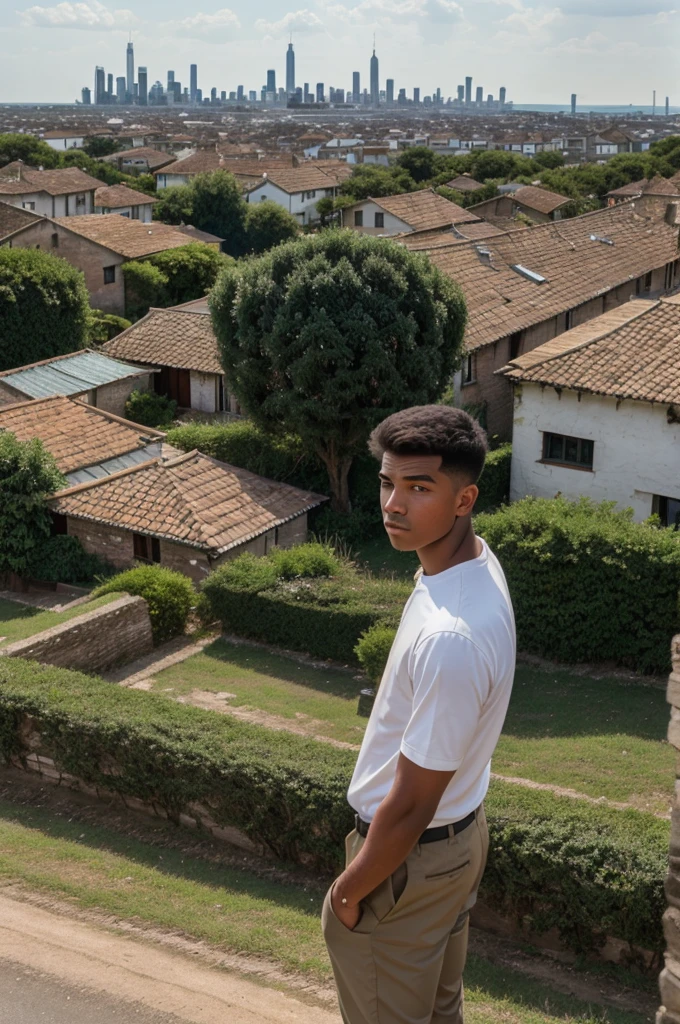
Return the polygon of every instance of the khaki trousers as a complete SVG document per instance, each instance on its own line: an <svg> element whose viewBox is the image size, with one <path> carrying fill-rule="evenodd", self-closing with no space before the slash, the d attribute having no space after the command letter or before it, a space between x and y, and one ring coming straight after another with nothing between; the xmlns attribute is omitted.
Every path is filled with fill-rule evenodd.
<svg viewBox="0 0 680 1024"><path fill-rule="evenodd" d="M352 932L341 923L332 910L329 889L322 912L322 927L335 976L341 1013L345 1024L463 1024L463 971L467 955L469 909L474 905L488 853L488 831L483 808L479 809L477 820L457 835L441 841L416 846L402 866L362 901L362 917ZM355 831L346 838L346 859L348 864L356 857L365 840Z"/></svg>

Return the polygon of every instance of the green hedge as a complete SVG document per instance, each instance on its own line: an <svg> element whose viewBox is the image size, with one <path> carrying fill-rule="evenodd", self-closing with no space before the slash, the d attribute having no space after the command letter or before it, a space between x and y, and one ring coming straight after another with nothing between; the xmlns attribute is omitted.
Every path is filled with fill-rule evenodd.
<svg viewBox="0 0 680 1024"><path fill-rule="evenodd" d="M66 584L91 584L96 579L113 575L117 571L110 564L96 555L85 551L78 537L66 535L57 535L44 538L31 552L24 575L35 579Z"/></svg>
<svg viewBox="0 0 680 1024"><path fill-rule="evenodd" d="M192 583L187 576L159 565L140 565L134 568L121 572L93 591L92 597L97 597L111 593L123 592L144 598L148 606L153 636L154 645L167 641L184 632L190 611L198 599Z"/></svg>
<svg viewBox="0 0 680 1024"><path fill-rule="evenodd" d="M506 443L488 453L484 469L479 482L479 495L475 507L477 513L495 510L509 501L512 448L511 443Z"/></svg>
<svg viewBox="0 0 680 1024"><path fill-rule="evenodd" d="M311 573L309 565L302 567L297 578L286 572L286 559L293 557L311 563L311 551L321 545L303 545L290 552L274 551L261 559L247 553L215 570L202 585L202 614L221 621L226 630L316 656L358 665L355 649L359 636L376 623L397 624L412 585L398 581L377 579L361 575L351 564L334 557L325 574Z"/></svg>
<svg viewBox="0 0 680 1024"><path fill-rule="evenodd" d="M612 502L595 505L584 499L578 502L528 498L490 514L482 514L475 518L476 529L488 542L505 570L516 614L519 649L564 662L610 661L642 672L665 673L669 670L671 638L680 626L678 598L680 590L680 533L633 522L629 512L615 512Z"/></svg>
<svg viewBox="0 0 680 1024"><path fill-rule="evenodd" d="M147 693L118 688L90 676L14 659L0 659L0 759L25 755L20 726L29 715L42 735L43 749L63 769L94 785L161 805L173 819L193 800L209 805L218 824L235 826L279 857L331 872L340 868L344 836L353 825L345 794L356 755L326 744L254 726ZM481 895L490 904L541 931L556 927L570 948L583 953L598 947L607 934L659 953L663 947L661 919L665 904L663 888L669 841L669 823L637 811L621 812L508 784L494 783L486 803L490 829L490 855Z"/></svg>

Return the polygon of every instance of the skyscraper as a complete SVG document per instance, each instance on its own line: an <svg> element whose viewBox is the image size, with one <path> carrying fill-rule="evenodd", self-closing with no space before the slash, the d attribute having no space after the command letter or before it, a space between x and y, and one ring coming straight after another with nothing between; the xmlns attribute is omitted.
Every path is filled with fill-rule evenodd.
<svg viewBox="0 0 680 1024"><path fill-rule="evenodd" d="M294 95L296 87L295 84L295 56L292 41L288 45L288 49L286 55L286 93L288 97Z"/></svg>
<svg viewBox="0 0 680 1024"><path fill-rule="evenodd" d="M119 105L124 105L126 102L126 79L123 75L116 78L116 100Z"/></svg>
<svg viewBox="0 0 680 1024"><path fill-rule="evenodd" d="M324 103L324 84L325 83L321 82L316 84L316 103Z"/></svg>
<svg viewBox="0 0 680 1024"><path fill-rule="evenodd" d="M114 91L114 77L112 73L107 73L107 88L106 93L107 93L105 102L111 103L113 101Z"/></svg>
<svg viewBox="0 0 680 1024"><path fill-rule="evenodd" d="M129 103L132 99L134 90L134 49L132 41L130 39L127 45L126 58L126 88L127 96Z"/></svg>
<svg viewBox="0 0 680 1024"><path fill-rule="evenodd" d="M88 87L84 87L81 92L82 102L83 105L91 105L91 91Z"/></svg>
<svg viewBox="0 0 680 1024"><path fill-rule="evenodd" d="M392 106L394 102L394 79L386 79L386 102L387 106Z"/></svg>
<svg viewBox="0 0 680 1024"><path fill-rule="evenodd" d="M360 75L359 71L354 71L352 77L352 99L354 103L358 104L361 100Z"/></svg>
<svg viewBox="0 0 680 1024"><path fill-rule="evenodd" d="M105 79L105 71L103 67L98 66L95 68L94 99L95 105L103 105L106 101L105 96L106 92Z"/></svg>
<svg viewBox="0 0 680 1024"><path fill-rule="evenodd" d="M192 105L196 103L197 99L197 64L190 64L190 101Z"/></svg>
<svg viewBox="0 0 680 1024"><path fill-rule="evenodd" d="M269 93L276 94L276 74L275 70L267 70L267 79L266 92Z"/></svg>
<svg viewBox="0 0 680 1024"><path fill-rule="evenodd" d="M371 105L376 107L379 106L379 62L375 52L375 40L373 52L370 62L370 87Z"/></svg>
<svg viewBox="0 0 680 1024"><path fill-rule="evenodd" d="M571 97L571 111L572 115L576 115L577 98L577 94L572 94Z"/></svg>
<svg viewBox="0 0 680 1024"><path fill-rule="evenodd" d="M138 104L144 106L148 105L148 86L147 67L141 65L138 69Z"/></svg>
<svg viewBox="0 0 680 1024"><path fill-rule="evenodd" d="M420 105L420 87L414 87L413 92L413 101L414 105Z"/></svg>
<svg viewBox="0 0 680 1024"><path fill-rule="evenodd" d="M506 88L501 86L499 93L499 102L501 107L505 106L506 98Z"/></svg>
<svg viewBox="0 0 680 1024"><path fill-rule="evenodd" d="M458 102L462 104L465 98L465 85L457 85L457 96Z"/></svg>
<svg viewBox="0 0 680 1024"><path fill-rule="evenodd" d="M174 70L168 70L167 75L167 93L174 92L175 73Z"/></svg>
<svg viewBox="0 0 680 1024"><path fill-rule="evenodd" d="M484 100L484 92L483 87L477 87L476 92L476 107L482 107Z"/></svg>
<svg viewBox="0 0 680 1024"><path fill-rule="evenodd" d="M465 105L470 106L472 102L472 77L466 77L465 82Z"/></svg>
<svg viewBox="0 0 680 1024"><path fill-rule="evenodd" d="M245 97L244 94L244 85L238 85L237 90L237 102L243 102Z"/></svg>

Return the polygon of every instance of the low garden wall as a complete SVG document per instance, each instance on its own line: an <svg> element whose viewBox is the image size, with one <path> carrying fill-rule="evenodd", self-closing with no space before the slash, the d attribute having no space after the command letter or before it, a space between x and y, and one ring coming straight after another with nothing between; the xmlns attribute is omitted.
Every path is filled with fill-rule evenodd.
<svg viewBox="0 0 680 1024"><path fill-rule="evenodd" d="M152 651L152 630L147 604L141 597L123 596L103 606L82 614L31 637L11 643L0 649L0 656L27 659L49 665L70 668L90 672L102 672L116 665L125 664Z"/></svg>

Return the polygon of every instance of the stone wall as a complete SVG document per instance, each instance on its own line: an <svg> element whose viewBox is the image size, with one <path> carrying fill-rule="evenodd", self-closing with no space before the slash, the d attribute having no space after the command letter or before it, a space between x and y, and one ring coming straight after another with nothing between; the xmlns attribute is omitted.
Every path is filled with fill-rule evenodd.
<svg viewBox="0 0 680 1024"><path fill-rule="evenodd" d="M672 815L670 846L669 871L666 882L666 892L668 908L664 916L664 930L667 946L665 958L665 967L660 976L660 991L663 1004L657 1015L657 1024L680 1024L680 779L676 779ZM672 708L668 735L669 742L680 752L680 634L674 638L672 646L672 670L668 684L667 697Z"/></svg>
<svg viewBox="0 0 680 1024"><path fill-rule="evenodd" d="M150 619L147 604L141 597L124 596L35 635L0 648L0 656L18 657L56 666L94 673L129 662L150 652L153 646Z"/></svg>

